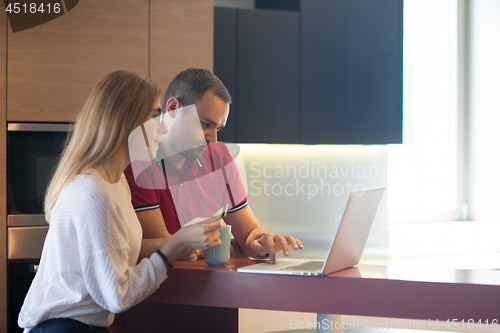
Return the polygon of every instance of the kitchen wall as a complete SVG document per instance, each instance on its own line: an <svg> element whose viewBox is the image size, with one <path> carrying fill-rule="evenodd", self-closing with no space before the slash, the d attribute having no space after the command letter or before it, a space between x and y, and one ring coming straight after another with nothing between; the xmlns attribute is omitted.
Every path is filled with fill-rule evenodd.
<svg viewBox="0 0 500 333"><path fill-rule="evenodd" d="M305 250L296 254L297 257L324 258L339 225L350 191L381 187L387 186L387 146L307 145L280 145L240 144L241 154L236 160L246 186L248 198L252 210L261 224L270 231L293 235L304 243ZM387 246L388 237L387 232L387 195L385 195L368 241L367 247Z"/></svg>

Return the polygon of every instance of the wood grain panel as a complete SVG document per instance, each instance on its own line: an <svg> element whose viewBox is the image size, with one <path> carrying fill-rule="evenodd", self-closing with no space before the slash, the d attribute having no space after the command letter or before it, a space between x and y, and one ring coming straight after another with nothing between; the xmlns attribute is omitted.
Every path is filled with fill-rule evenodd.
<svg viewBox="0 0 500 333"><path fill-rule="evenodd" d="M6 174L6 14L4 10L0 14L0 332L7 332L7 273L6 250L7 246L6 229L7 212L6 195L7 191L6 184L7 175Z"/></svg>
<svg viewBox="0 0 500 333"><path fill-rule="evenodd" d="M114 70L123 69L148 75L148 0L87 0L79 2L77 6L63 16L35 28L15 33L8 26L8 83L9 89L7 105L9 121L54 122L73 121L94 85L106 74Z"/></svg>
<svg viewBox="0 0 500 333"><path fill-rule="evenodd" d="M190 1L178 0L151 0L151 27L150 78L165 90L176 74L185 69L192 67L201 67L213 71L213 0L194 0Z"/></svg>

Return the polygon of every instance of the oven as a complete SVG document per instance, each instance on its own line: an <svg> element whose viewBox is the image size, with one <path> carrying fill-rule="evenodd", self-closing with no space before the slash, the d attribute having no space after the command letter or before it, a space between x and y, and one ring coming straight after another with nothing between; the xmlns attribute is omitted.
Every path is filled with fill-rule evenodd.
<svg viewBox="0 0 500 333"><path fill-rule="evenodd" d="M8 332L23 332L17 325L17 317L38 265L44 241L48 230L48 226L43 213L43 201L47 185L57 164L66 141L72 130L71 124L65 123L8 123L7 142L7 209L8 217L7 221L8 263Z"/></svg>

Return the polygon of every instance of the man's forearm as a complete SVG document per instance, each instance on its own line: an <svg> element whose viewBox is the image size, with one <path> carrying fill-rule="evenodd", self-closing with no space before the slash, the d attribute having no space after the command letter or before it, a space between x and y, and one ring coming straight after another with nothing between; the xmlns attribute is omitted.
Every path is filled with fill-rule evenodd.
<svg viewBox="0 0 500 333"><path fill-rule="evenodd" d="M147 239L143 239L142 242L139 256L139 260L141 260L144 258L150 257L154 252L162 247L167 242L170 237L168 238L161 238Z"/></svg>
<svg viewBox="0 0 500 333"><path fill-rule="evenodd" d="M265 229L261 227L252 212L249 205L240 210L229 214L225 217L224 221L232 226L232 232L243 252L247 255L254 258L261 258L265 256L265 254L260 254L249 245L263 234L268 233Z"/></svg>

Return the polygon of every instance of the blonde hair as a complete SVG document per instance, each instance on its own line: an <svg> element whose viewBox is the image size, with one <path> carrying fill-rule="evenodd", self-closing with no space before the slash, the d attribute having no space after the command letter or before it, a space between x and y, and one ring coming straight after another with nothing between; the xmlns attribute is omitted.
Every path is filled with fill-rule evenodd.
<svg viewBox="0 0 500 333"><path fill-rule="evenodd" d="M116 71L104 77L95 87L85 103L81 112L77 117L72 135L68 140L59 163L46 191L44 205L45 217L49 222L51 211L56 202L59 195L72 179L85 171L98 165L110 157L127 144L129 134L138 126L145 122L155 106L160 96L160 88L150 80L142 75L124 71Z"/></svg>

